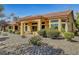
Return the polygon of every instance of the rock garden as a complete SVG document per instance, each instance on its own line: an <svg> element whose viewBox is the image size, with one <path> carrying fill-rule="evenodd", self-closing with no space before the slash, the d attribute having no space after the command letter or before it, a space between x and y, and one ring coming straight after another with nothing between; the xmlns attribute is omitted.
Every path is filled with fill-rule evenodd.
<svg viewBox="0 0 79 59"><path fill-rule="evenodd" d="M53 32L50 28L50 30L42 30L37 33L40 34L36 36L30 35L26 35L25 37L21 37L20 35L14 33L2 32L1 32L0 36L3 36L3 39L1 37L0 40L1 40L3 41L0 41L0 55L63 55L68 54L66 55L73 54L79 54L79 46L78 48L79 44L79 37L78 36L74 36L74 33L71 32L60 32L56 30L54 31L53 29ZM7 38L4 40L5 37L9 37ZM61 34L63 33L63 35Z"/></svg>

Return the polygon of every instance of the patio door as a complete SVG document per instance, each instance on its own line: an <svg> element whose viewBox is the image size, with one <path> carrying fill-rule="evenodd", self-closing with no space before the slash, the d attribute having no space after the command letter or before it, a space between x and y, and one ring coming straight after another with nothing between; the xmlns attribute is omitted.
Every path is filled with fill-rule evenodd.
<svg viewBox="0 0 79 59"><path fill-rule="evenodd" d="M37 26L32 26L32 32L33 32L37 31Z"/></svg>
<svg viewBox="0 0 79 59"><path fill-rule="evenodd" d="M36 32L38 29L38 24L39 23L35 22L33 24L32 22L32 27L31 28L32 32Z"/></svg>
<svg viewBox="0 0 79 59"><path fill-rule="evenodd" d="M66 23L62 24L62 31L65 32L66 30L66 25L65 24Z"/></svg>

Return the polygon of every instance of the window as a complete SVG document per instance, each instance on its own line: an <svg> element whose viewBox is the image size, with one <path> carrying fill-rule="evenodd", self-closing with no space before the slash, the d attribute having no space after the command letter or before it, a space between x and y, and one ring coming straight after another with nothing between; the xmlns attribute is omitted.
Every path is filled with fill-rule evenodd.
<svg viewBox="0 0 79 59"><path fill-rule="evenodd" d="M37 31L37 26L32 26L32 31Z"/></svg>
<svg viewBox="0 0 79 59"><path fill-rule="evenodd" d="M36 25L38 23L32 23L32 25Z"/></svg>
<svg viewBox="0 0 79 59"><path fill-rule="evenodd" d="M51 20L51 22L58 22L58 20Z"/></svg>
<svg viewBox="0 0 79 59"><path fill-rule="evenodd" d="M12 29L12 26L9 26L9 29Z"/></svg>
<svg viewBox="0 0 79 59"><path fill-rule="evenodd" d="M56 29L58 29L58 24L51 24L51 28Z"/></svg>
<svg viewBox="0 0 79 59"><path fill-rule="evenodd" d="M24 24L27 25L27 23Z"/></svg>
<svg viewBox="0 0 79 59"><path fill-rule="evenodd" d="M66 19L62 19L64 20L61 20L61 22L66 22Z"/></svg>
<svg viewBox="0 0 79 59"><path fill-rule="evenodd" d="M64 33L65 29L65 24L62 24L62 30Z"/></svg>
<svg viewBox="0 0 79 59"><path fill-rule="evenodd" d="M18 26L15 26L15 30L18 30Z"/></svg>
<svg viewBox="0 0 79 59"><path fill-rule="evenodd" d="M41 28L44 29L45 29L45 25L42 25Z"/></svg>
<svg viewBox="0 0 79 59"><path fill-rule="evenodd" d="M27 26L25 26L25 31L27 31Z"/></svg>
<svg viewBox="0 0 79 59"><path fill-rule="evenodd" d="M45 24L45 22L42 22L42 24Z"/></svg>

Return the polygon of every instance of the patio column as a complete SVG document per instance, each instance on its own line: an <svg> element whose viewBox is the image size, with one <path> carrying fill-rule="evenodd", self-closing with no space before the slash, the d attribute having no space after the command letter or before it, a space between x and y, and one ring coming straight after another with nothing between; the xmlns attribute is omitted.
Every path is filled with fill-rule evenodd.
<svg viewBox="0 0 79 59"><path fill-rule="evenodd" d="M51 27L51 20L49 20L49 30Z"/></svg>
<svg viewBox="0 0 79 59"><path fill-rule="evenodd" d="M13 25L13 33L15 30L15 25Z"/></svg>
<svg viewBox="0 0 79 59"><path fill-rule="evenodd" d="M24 34L24 24L25 23L21 22L20 31L20 35L23 36Z"/></svg>
<svg viewBox="0 0 79 59"><path fill-rule="evenodd" d="M45 29L49 29L49 21L47 19L45 22Z"/></svg>
<svg viewBox="0 0 79 59"><path fill-rule="evenodd" d="M30 34L32 30L31 27L32 24L29 20L28 25L28 30Z"/></svg>
<svg viewBox="0 0 79 59"><path fill-rule="evenodd" d="M58 29L60 32L62 27L61 23L61 19L59 19L58 24Z"/></svg>
<svg viewBox="0 0 79 59"><path fill-rule="evenodd" d="M38 23L38 28L37 26L39 32L41 29L41 20L39 20Z"/></svg>
<svg viewBox="0 0 79 59"><path fill-rule="evenodd" d="M28 24L28 32L31 32L30 27Z"/></svg>
<svg viewBox="0 0 79 59"><path fill-rule="evenodd" d="M65 31L68 32L68 22L66 20Z"/></svg>

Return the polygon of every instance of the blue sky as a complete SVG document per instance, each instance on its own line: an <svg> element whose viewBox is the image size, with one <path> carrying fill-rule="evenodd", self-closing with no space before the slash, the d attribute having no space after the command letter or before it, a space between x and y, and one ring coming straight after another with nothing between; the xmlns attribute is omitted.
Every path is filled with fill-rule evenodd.
<svg viewBox="0 0 79 59"><path fill-rule="evenodd" d="M4 13L7 15L11 14L9 13L14 13L18 16L28 16L32 15L45 14L51 12L58 12L68 10L74 10L74 12L78 12L79 10L79 5L77 4L5 4L4 7L5 8Z"/></svg>

